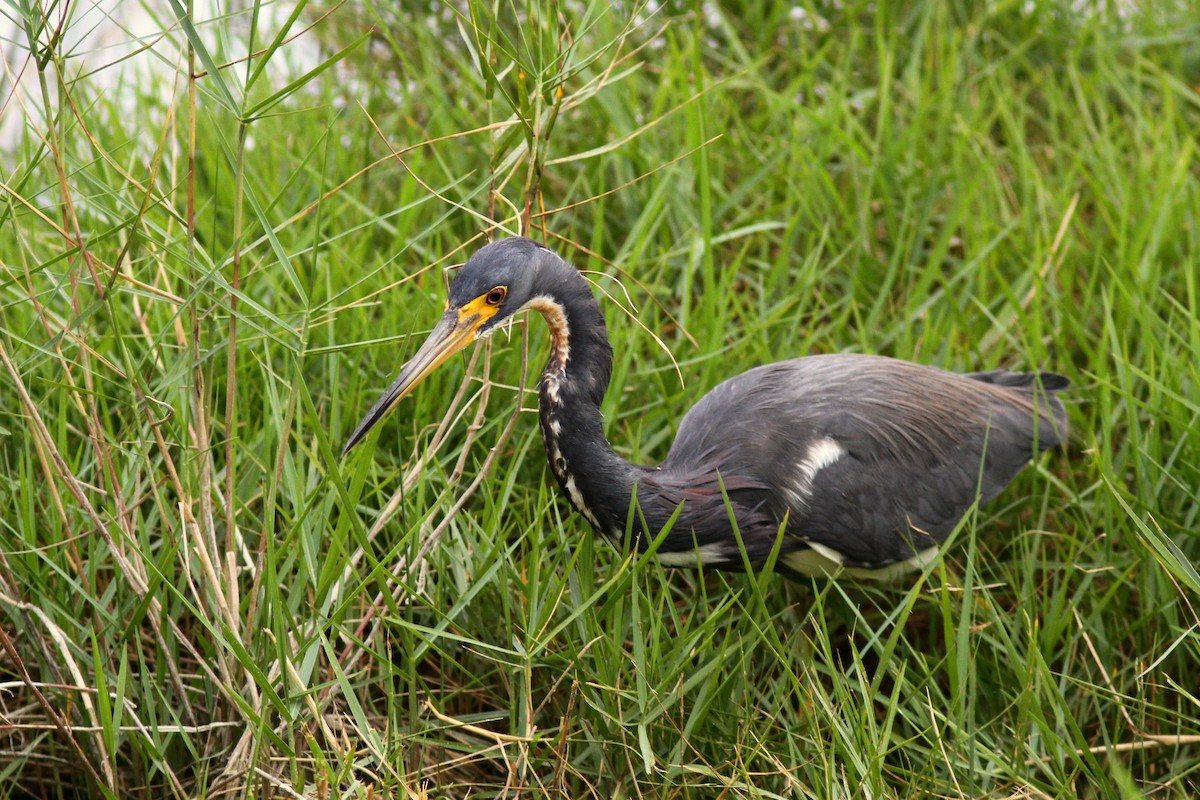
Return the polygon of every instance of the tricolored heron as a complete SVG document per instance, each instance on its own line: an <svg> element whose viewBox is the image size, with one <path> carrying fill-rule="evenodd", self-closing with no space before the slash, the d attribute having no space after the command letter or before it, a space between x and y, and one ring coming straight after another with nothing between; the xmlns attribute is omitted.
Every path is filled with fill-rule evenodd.
<svg viewBox="0 0 1200 800"><path fill-rule="evenodd" d="M644 550L670 525L656 552L661 563L673 566L702 565L730 569L761 565L778 544L778 564L805 576L843 572L862 577L885 577L927 563L973 505L988 502L1003 489L1038 451L1061 444L1067 433L1066 413L1055 393L1070 385L1061 375L1000 370L963 374L874 355L814 355L756 367L718 385L686 414L665 460L658 466L634 465L615 453L604 434L600 405L610 382L612 352L601 310L581 273L551 250L527 238L510 238L487 245L474 254L453 280L446 312L416 354L351 435L343 455L421 381L448 358L519 311L538 310L551 328L551 351L539 387L540 426L551 469L569 501L599 533L621 542L629 532Z"/></svg>

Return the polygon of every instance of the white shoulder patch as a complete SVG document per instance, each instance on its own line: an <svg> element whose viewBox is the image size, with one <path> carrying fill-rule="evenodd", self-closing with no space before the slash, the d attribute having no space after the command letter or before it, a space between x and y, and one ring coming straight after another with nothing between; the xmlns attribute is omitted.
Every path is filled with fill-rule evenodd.
<svg viewBox="0 0 1200 800"><path fill-rule="evenodd" d="M802 459L795 465L796 472L791 487L787 492L789 504L797 511L801 511L807 507L812 493L813 483L818 472L839 460L846 452L835 440L826 437L812 443Z"/></svg>

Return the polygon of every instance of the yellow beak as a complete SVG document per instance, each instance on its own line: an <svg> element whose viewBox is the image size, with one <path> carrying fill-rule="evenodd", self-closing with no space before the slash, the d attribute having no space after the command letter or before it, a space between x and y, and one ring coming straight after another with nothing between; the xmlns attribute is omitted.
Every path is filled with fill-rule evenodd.
<svg viewBox="0 0 1200 800"><path fill-rule="evenodd" d="M350 437L340 455L345 456L395 405L440 365L474 341L483 322L494 314L481 314L474 302L461 309L448 309L417 352L402 368L398 377L374 405Z"/></svg>

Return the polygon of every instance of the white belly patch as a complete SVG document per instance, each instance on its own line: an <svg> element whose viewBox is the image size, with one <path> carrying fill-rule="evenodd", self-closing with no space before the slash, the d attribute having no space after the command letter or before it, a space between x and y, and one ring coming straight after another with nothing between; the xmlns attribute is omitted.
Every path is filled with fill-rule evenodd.
<svg viewBox="0 0 1200 800"><path fill-rule="evenodd" d="M809 542L809 549L791 552L781 556L780 561L791 570L809 577L835 577L843 575L858 579L887 581L906 573L924 568L935 560L938 554L938 546L933 546L919 552L911 558L878 568L848 567L844 566L844 557L838 552L820 544Z"/></svg>

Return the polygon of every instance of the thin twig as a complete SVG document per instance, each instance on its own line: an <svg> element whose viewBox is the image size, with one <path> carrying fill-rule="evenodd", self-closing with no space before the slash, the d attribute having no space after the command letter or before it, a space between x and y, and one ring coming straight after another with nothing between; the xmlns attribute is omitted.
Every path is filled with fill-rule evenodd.
<svg viewBox="0 0 1200 800"><path fill-rule="evenodd" d="M521 736L496 732L468 723L463 722L455 718L439 712L430 700L426 699L425 705L428 711L437 719L455 728L491 741L498 744L528 743L536 740L534 736Z"/></svg>

